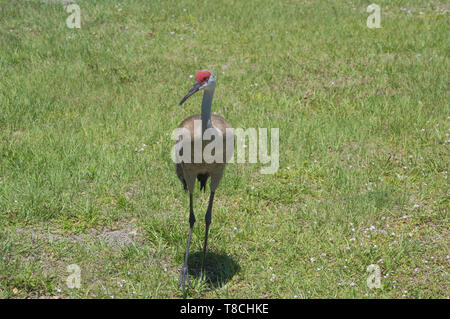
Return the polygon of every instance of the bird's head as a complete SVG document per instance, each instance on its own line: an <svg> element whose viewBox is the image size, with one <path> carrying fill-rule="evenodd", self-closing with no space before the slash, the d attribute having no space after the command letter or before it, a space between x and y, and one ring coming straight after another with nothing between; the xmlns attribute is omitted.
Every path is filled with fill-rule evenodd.
<svg viewBox="0 0 450 319"><path fill-rule="evenodd" d="M196 73L195 79L196 81L192 87L189 91L183 98L180 102L179 105L181 105L191 96L195 93L200 90L207 90L211 89L215 87L215 76L212 71L206 70L201 70Z"/></svg>

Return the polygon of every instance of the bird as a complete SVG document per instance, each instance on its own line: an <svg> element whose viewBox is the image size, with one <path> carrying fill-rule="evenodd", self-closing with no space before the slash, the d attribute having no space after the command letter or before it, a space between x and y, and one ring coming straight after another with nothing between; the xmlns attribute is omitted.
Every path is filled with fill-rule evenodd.
<svg viewBox="0 0 450 319"><path fill-rule="evenodd" d="M175 162L175 168L177 176L183 185L185 191L189 191L189 232L185 254L184 263L182 267L178 288L182 287L183 295L185 292L186 282L191 287L188 270L188 262L192 231L196 220L194 215L193 202L194 185L197 179L200 183L200 190L206 191L206 183L210 178L210 191L209 200L205 217L205 234L203 246L203 255L201 272L203 281L205 270L205 262L209 228L211 223L213 202L216 190L221 180L227 161L231 158L234 145L234 133L231 124L226 121L222 116L211 114L211 107L216 84L216 78L213 72L209 70L199 70L195 76L195 82L192 87L179 103L180 107L190 97L199 91L204 91L201 107L201 114L194 115L187 118L179 124L179 129L184 129L191 136L183 147L191 147L191 160L183 160ZM209 130L214 133L215 138L223 139L223 143L217 145L223 149L215 149L217 153L222 160L218 161L205 161L203 155L207 142L204 137L205 132ZM202 155L200 162L195 160L195 156ZM201 147L196 149L194 145L197 141ZM226 141L232 141L231 147ZM197 133L200 131L200 122L201 124L201 135ZM232 150L227 152L227 148Z"/></svg>

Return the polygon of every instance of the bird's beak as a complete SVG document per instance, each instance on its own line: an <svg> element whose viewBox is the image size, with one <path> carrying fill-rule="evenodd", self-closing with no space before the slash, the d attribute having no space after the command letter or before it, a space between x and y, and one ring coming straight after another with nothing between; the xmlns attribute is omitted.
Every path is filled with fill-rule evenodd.
<svg viewBox="0 0 450 319"><path fill-rule="evenodd" d="M191 96L199 90L202 85L202 83L198 82L196 82L189 91L183 98L180 102L179 105L181 105Z"/></svg>

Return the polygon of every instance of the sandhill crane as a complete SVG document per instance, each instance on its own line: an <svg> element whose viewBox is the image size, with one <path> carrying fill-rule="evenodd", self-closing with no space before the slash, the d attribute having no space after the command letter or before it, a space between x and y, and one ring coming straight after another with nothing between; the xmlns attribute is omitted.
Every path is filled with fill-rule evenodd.
<svg viewBox="0 0 450 319"><path fill-rule="evenodd" d="M205 235L203 248L202 273L202 279L204 278L206 250L207 244L209 227L211 222L212 208L215 191L222 177L226 162L230 157L226 150L227 145L226 140L235 140L231 126L223 117L216 115L211 115L211 106L216 83L215 75L210 70L200 70L195 77L196 81L192 87L179 103L180 106L191 96L195 93L200 90L204 91L203 99L201 109L201 114L194 115L187 118L180 124L179 128L188 130L191 137L190 139L192 154L191 161L184 161L178 162L175 166L177 175L184 187L184 189L189 191L190 201L190 210L189 221L190 227L184 261L178 286L185 292L186 280L191 288L188 271L188 258L192 232L195 221L193 206L193 196L195 180L198 179L200 183L200 190L205 190L207 180L211 177L209 202L205 216ZM204 133L208 130L215 130L216 137L223 138L223 150L214 150L226 154L222 161L210 162L205 162L204 157L201 157L201 161L197 163L193 161L195 153L201 151L194 147L196 140L201 146L202 156L207 142L204 137ZM198 134L195 126L201 123L201 135ZM228 145L229 149L233 148Z"/></svg>

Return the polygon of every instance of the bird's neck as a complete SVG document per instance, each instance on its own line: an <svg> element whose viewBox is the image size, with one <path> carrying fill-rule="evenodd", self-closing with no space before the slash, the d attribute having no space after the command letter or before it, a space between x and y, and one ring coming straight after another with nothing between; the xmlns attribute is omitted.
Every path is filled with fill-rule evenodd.
<svg viewBox="0 0 450 319"><path fill-rule="evenodd" d="M203 97L201 112L202 128L202 135L206 130L207 129L212 127L211 115L211 111L212 101L214 93L214 87L210 87L212 88L205 89Z"/></svg>

